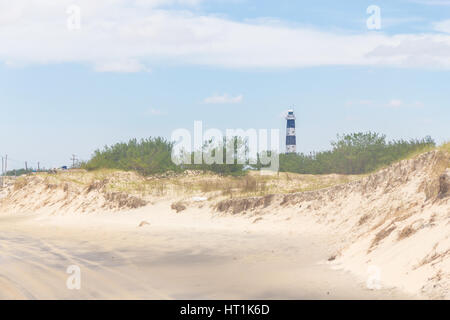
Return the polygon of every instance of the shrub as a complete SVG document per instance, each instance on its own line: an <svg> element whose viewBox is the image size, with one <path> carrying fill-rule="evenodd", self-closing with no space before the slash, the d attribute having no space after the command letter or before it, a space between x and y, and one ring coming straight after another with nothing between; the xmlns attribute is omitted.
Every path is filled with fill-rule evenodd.
<svg viewBox="0 0 450 320"><path fill-rule="evenodd" d="M309 155L301 154L280 154L280 171L300 173L303 174L362 174L372 172L384 166L388 165L417 153L425 151L435 147L435 142L429 137L422 139L402 140L386 141L386 136L375 133L370 132L366 133L356 133L339 136L338 134L337 141L331 141L332 150L314 153Z"/></svg>
<svg viewBox="0 0 450 320"><path fill-rule="evenodd" d="M182 170L171 161L171 155L173 144L162 138L150 138L139 141L133 139L126 143L118 143L110 147L106 146L103 150L97 150L91 159L82 165L83 168L89 170L103 169L103 168L124 170L127 171L132 170L144 175L163 173L169 171Z"/></svg>

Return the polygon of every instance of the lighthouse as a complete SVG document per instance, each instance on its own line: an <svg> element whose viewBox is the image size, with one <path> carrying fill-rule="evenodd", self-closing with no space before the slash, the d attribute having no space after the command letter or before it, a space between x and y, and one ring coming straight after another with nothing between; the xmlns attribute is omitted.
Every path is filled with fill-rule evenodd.
<svg viewBox="0 0 450 320"><path fill-rule="evenodd" d="M296 139L295 126L295 122L296 118L292 109L290 109L287 114L286 117L287 122L286 135L286 152L287 154L292 153L296 153Z"/></svg>

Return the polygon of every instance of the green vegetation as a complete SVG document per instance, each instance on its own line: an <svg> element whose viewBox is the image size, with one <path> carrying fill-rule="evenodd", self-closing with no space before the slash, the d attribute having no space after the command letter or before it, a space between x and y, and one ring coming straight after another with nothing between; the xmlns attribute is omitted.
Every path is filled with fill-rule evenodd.
<svg viewBox="0 0 450 320"><path fill-rule="evenodd" d="M331 142L332 150L314 153L309 155L301 154L280 154L280 171L304 174L362 174L369 173L398 161L435 148L435 142L429 137L421 139L387 141L386 136L376 133L369 132L338 135L337 140ZM244 164L238 164L235 160L234 164L226 164L226 158L227 150L232 150L236 154L237 150L248 151L245 140L236 137L229 142L224 142L215 148L211 140L204 144L203 151L213 160L223 159L223 164L207 164L176 165L171 159L173 144L162 138L151 138L138 141L134 139L126 143L119 143L95 152L91 160L86 163L82 164L82 168L89 170L108 169L115 169L129 171L135 171L143 175L148 175L164 173L169 171L180 172L186 170L194 170L207 171L222 175L240 176L245 174ZM195 153L180 156L187 156L194 163ZM257 164L255 168L262 168L262 164Z"/></svg>
<svg viewBox="0 0 450 320"><path fill-rule="evenodd" d="M222 175L239 176L245 174L244 168L245 164L238 163L237 158L237 152L248 153L249 149L247 145L246 140L240 137L233 137L227 141L226 137L218 146L214 144L212 140L204 143L203 150L203 164L194 164L196 152L191 153L190 157L192 165L183 165L184 169L194 170L207 171ZM233 163L227 160L227 151L230 151L234 157ZM212 160L208 162L207 157ZM207 163L211 161L211 165Z"/></svg>
<svg viewBox="0 0 450 320"><path fill-rule="evenodd" d="M280 155L280 171L307 174L328 174L332 173L343 174L360 174L369 173L398 161L435 148L435 142L429 137L422 139L402 140L386 141L386 136L375 133L370 132L366 133L359 133L347 134L337 137L337 141L331 142L332 150L314 153L310 155L300 154L286 154Z"/></svg>
<svg viewBox="0 0 450 320"><path fill-rule="evenodd" d="M171 161L171 155L173 144L162 138L158 137L139 140L133 139L126 143L118 143L110 147L106 146L103 150L96 150L91 160L81 165L82 168L89 170L106 169L115 169L129 171L135 171L143 175L148 175L162 173L169 171L178 171L182 169Z"/></svg>
<svg viewBox="0 0 450 320"><path fill-rule="evenodd" d="M31 172L36 172L35 170L31 169L25 170L27 169L16 169L18 170L13 170L7 171L5 175L8 176L12 176L12 177L16 176L20 176L26 174L33 173Z"/></svg>

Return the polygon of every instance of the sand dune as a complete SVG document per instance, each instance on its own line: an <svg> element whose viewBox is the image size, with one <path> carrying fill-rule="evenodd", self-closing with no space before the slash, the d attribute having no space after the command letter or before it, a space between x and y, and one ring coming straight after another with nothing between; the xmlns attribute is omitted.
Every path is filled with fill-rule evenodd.
<svg viewBox="0 0 450 320"><path fill-rule="evenodd" d="M238 198L204 190L187 193L173 188L161 195L135 191L142 188L111 190L111 181L126 181L126 186L140 184L143 178L130 173L108 173L107 178L95 179L79 171L76 182L72 173L61 173L58 177L32 176L13 181L1 192L0 235L0 298L36 299L66 299L129 298L158 299L234 298L343 299L449 298L450 209L448 188L449 170L449 155L435 150L411 160L406 160L368 176L343 181L340 177L323 177L333 186L313 191ZM79 265L82 275L81 290L67 290L67 267L71 265ZM375 274L377 288L367 289Z"/></svg>
<svg viewBox="0 0 450 320"><path fill-rule="evenodd" d="M339 248L333 256L333 262L337 267L351 271L361 277L367 277L367 272L370 268L379 270L382 283L400 288L408 293L434 298L450 299L450 200L449 187L450 175L448 154L436 151L419 156L414 159L404 161L357 181L313 192L248 199L225 200L217 205L218 210L236 214L247 210L265 212L283 211L294 216L300 215L309 217L330 232L335 233Z"/></svg>

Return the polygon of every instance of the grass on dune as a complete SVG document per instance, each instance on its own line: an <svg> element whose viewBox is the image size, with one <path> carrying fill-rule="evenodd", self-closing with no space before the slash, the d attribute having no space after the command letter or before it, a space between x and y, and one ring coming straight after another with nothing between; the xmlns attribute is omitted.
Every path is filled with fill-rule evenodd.
<svg viewBox="0 0 450 320"><path fill-rule="evenodd" d="M191 174L181 173L168 177L159 177L153 176L145 177L133 172L128 172L111 169L103 169L93 171L77 170L63 171L56 174L39 173L38 176L43 177L48 184L63 185L67 183L78 186L80 190L89 188L93 183L104 182L104 192L120 192L144 196L184 196L205 195L209 198L262 196L279 193L291 193L318 190L335 185L350 182L360 177L355 175L306 175L291 173L280 173L268 176L256 171L249 172L243 176L225 176L204 172L195 172Z"/></svg>
<svg viewBox="0 0 450 320"><path fill-rule="evenodd" d="M439 147L440 150L445 151L450 153L450 142L447 142L443 144Z"/></svg>

